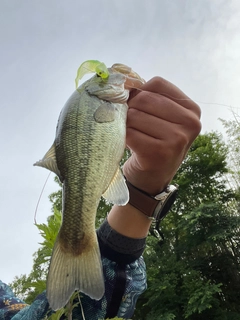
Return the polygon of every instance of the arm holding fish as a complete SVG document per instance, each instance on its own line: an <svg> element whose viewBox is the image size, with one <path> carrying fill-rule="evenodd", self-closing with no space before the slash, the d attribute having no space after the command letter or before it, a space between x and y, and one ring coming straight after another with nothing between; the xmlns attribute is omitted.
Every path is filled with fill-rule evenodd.
<svg viewBox="0 0 240 320"><path fill-rule="evenodd" d="M199 107L174 85L167 81L159 77L155 77L142 86L142 91L133 91L128 102L129 107L127 121L127 145L132 152L132 155L125 164L123 170L125 176L130 183L141 190L151 195L155 195L161 192L171 181L184 158L191 144L199 133L201 128L200 120L200 111ZM141 212L129 204L123 207L118 206L114 206L108 217L108 221L111 227L119 233L132 238L141 238L147 236L151 221Z"/></svg>
<svg viewBox="0 0 240 320"><path fill-rule="evenodd" d="M135 187L153 196L162 192L171 181L184 158L190 146L200 131L200 108L177 88L166 80L156 77L151 80L144 85L141 92L133 92L128 102L129 107L127 121L127 145L133 153L124 165L123 169L126 179ZM98 231L99 241L102 255L115 262L126 265L125 274L127 272L133 289L125 288L122 294L127 299L119 305L118 316L122 315L121 309L127 310L125 316L131 317L133 313L138 296L146 289L146 274L144 262L141 256L144 250L146 238L152 221L138 209L128 203L125 207L114 205L107 218ZM109 303L110 309L114 308L114 304ZM133 294L135 299L128 298ZM129 305L128 301L133 301ZM161 95L164 91L165 96ZM122 282L124 287L124 278Z"/></svg>

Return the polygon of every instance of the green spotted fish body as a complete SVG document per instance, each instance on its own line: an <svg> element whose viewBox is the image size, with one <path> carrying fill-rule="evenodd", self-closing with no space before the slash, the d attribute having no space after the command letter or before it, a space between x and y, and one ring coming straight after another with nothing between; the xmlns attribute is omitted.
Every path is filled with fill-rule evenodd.
<svg viewBox="0 0 240 320"><path fill-rule="evenodd" d="M124 151L125 145L127 106L126 102L129 95L129 90L125 88L128 81L134 81L136 77L136 87L143 83L135 74L129 78L123 73L119 72L119 67L109 69L109 76L106 80L96 75L86 82L75 91L66 103L59 117L54 143L42 160L38 161L35 165L44 167L56 173L63 183L63 206L62 211L63 215L62 224L56 240L51 259L47 281L47 298L52 309L56 310L66 305L71 295L75 290L79 290L94 299L100 300L104 294L104 281L99 248L95 230L95 220L97 208L102 195L109 202L120 205L125 205L129 199L128 190L123 176L118 166Z"/></svg>

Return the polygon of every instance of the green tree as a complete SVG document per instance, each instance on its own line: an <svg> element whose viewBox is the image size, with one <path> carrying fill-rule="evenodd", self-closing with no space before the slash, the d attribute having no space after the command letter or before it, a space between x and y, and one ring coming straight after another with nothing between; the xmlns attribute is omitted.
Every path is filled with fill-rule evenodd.
<svg viewBox="0 0 240 320"><path fill-rule="evenodd" d="M156 319L160 320L171 319L240 319L239 297L238 295L240 282L239 263L240 244L239 239L239 217L236 213L236 203L234 191L227 188L225 179L227 172L227 156L228 150L219 135L215 133L210 133L198 137L192 145L186 158L173 181L179 185L179 195L173 209L162 223L162 230L165 236L165 243L160 243L155 239L149 238L147 248L144 254L148 272L148 289L139 300L134 319Z"/></svg>
<svg viewBox="0 0 240 320"><path fill-rule="evenodd" d="M40 243L40 248L33 255L33 265L32 270L28 276L26 275L16 276L11 284L10 284L15 294L21 298L27 302L25 303L31 304L38 294L42 293L46 288L46 278L48 270L48 267L52 251L56 236L58 232L61 222L61 214L54 206L53 211L53 215L49 216L46 224L36 224L37 227L44 241Z"/></svg>
<svg viewBox="0 0 240 320"><path fill-rule="evenodd" d="M228 155L227 159L228 161L228 165L230 169L230 173L228 177L229 184L234 188L238 190L240 189L240 119L238 115L234 113L233 114L233 119L228 121L226 120L221 119L221 121L226 131L227 137L227 143L229 152Z"/></svg>
<svg viewBox="0 0 240 320"><path fill-rule="evenodd" d="M174 182L179 184L179 195L172 211L161 224L161 228L165 236L164 244L154 237L148 237L146 249L144 255L148 272L148 289L139 299L134 319L143 320L202 319L221 319L232 320L240 318L239 301L240 284L239 267L240 248L239 237L239 220L238 209L235 192L227 187L226 179L228 173L227 164L228 149L218 133L210 133L198 137L192 145L186 158L175 177ZM53 215L49 217L47 223L38 226L43 238L40 249L34 254L34 262L33 269L29 276L24 275L14 280L13 285L15 292L24 295L30 303L38 293L45 288L45 280L52 246L60 224L61 210L61 190L49 196L53 206ZM101 200L98 210L97 219L97 226L103 221L111 207ZM64 315L66 309L61 311Z"/></svg>

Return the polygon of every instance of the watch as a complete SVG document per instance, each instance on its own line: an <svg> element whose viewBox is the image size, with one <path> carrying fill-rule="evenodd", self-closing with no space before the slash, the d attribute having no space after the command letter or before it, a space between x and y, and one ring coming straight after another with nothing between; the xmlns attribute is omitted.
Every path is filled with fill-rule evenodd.
<svg viewBox="0 0 240 320"><path fill-rule="evenodd" d="M128 203L136 208L144 214L150 219L152 219L154 223L153 228L158 230L157 231L161 234L159 230L159 226L160 222L166 215L169 211L171 207L176 199L178 190L178 185L169 185L160 193L155 196L152 196L145 192L132 185L129 181L125 180L129 190L129 201Z"/></svg>

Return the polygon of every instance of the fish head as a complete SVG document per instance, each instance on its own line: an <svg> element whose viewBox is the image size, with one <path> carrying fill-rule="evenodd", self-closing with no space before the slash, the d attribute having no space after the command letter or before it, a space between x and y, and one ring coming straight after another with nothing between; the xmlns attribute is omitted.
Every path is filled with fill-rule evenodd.
<svg viewBox="0 0 240 320"><path fill-rule="evenodd" d="M109 74L108 78L103 78L96 74L89 80L85 84L85 90L91 95L96 95L99 99L106 100L111 102L120 103L126 103L129 97L129 92L134 89L140 88L145 82L140 76L129 67L123 64L115 64L110 68L108 68Z"/></svg>

